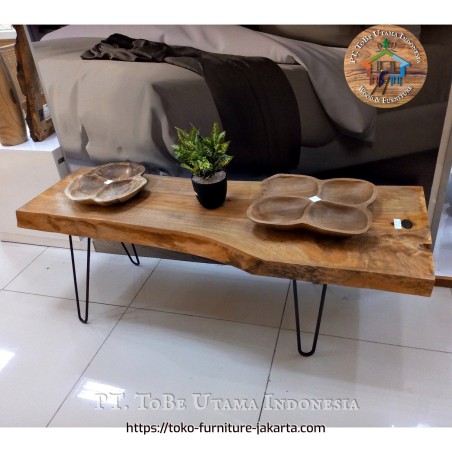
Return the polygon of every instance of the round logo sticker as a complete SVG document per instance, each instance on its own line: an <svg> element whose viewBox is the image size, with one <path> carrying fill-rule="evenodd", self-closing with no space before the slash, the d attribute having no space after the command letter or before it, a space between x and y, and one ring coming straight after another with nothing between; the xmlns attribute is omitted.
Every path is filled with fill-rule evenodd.
<svg viewBox="0 0 452 452"><path fill-rule="evenodd" d="M424 84L427 74L427 59L425 51L416 37L409 31L397 26L385 25L378 25L369 28L362 32L352 41L347 50L344 62L345 78L350 88L359 99L368 104L380 108L393 108L404 104L416 96Z"/></svg>

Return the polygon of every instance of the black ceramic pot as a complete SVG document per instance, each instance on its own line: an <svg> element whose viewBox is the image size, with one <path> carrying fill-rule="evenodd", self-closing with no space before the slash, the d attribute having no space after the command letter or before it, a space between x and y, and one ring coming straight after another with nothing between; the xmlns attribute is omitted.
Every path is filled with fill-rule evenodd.
<svg viewBox="0 0 452 452"><path fill-rule="evenodd" d="M200 204L204 207L208 209L214 209L222 206L225 200L227 191L227 179L226 175L223 176L225 177L217 182L209 183L202 183L198 182L192 178L192 184L198 200Z"/></svg>

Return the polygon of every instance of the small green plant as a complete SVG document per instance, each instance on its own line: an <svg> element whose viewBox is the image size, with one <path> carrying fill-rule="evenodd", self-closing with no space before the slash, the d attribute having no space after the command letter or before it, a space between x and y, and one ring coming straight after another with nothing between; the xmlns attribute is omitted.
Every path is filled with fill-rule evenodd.
<svg viewBox="0 0 452 452"><path fill-rule="evenodd" d="M202 137L199 130L192 125L192 129L188 131L176 127L179 144L173 145L175 155L181 166L194 174L192 175L204 178L208 178L221 171L229 164L233 157L227 154L230 142L225 141L226 131L220 132L219 126L216 121L213 125L210 136Z"/></svg>

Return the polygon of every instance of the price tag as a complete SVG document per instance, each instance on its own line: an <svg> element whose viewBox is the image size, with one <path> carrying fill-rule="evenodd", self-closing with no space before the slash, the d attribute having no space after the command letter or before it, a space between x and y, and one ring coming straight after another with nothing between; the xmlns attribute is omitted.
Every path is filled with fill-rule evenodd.
<svg viewBox="0 0 452 452"><path fill-rule="evenodd" d="M402 229L402 224L400 219L394 219L394 228L397 229Z"/></svg>

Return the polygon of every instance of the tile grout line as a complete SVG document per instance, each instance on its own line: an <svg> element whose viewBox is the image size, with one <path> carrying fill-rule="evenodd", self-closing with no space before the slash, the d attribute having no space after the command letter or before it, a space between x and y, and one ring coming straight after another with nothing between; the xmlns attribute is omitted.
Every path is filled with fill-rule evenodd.
<svg viewBox="0 0 452 452"><path fill-rule="evenodd" d="M38 255L34 258L17 274L9 281L6 284L2 289L3 290L7 290L7 288L14 280L18 278L18 276L22 274L28 267L46 251L49 247L46 246ZM39 245L33 245L36 246L41 246Z"/></svg>
<svg viewBox="0 0 452 452"><path fill-rule="evenodd" d="M153 274L157 269L161 263L162 259L160 258L159 257L158 261L154 267L149 275L140 287L133 298L132 298L131 302L127 305L127 309L126 310L130 307L146 284L152 276Z"/></svg>
<svg viewBox="0 0 452 452"><path fill-rule="evenodd" d="M56 299L71 302L75 302L76 300L75 298L71 298L53 295L43 294L41 293L27 292L20 290L2 289L6 292L37 296L42 297ZM122 305L100 301L94 301L90 300L90 305L92 304L96 304L110 306L121 307L126 308L127 306L126 305ZM81 303L83 303L87 300L81 299L80 300Z"/></svg>
<svg viewBox="0 0 452 452"><path fill-rule="evenodd" d="M121 315L97 350L82 371L80 375L70 389L50 419L46 426L48 428L53 420L60 410L64 404L85 373L88 368L99 353L102 348L106 342L112 334L128 310L130 305L144 286L144 285L151 276L162 260L160 258L159 260L153 269L148 277L137 292L128 306L117 306L124 308L124 312ZM114 306L116 305L108 305L110 306Z"/></svg>
<svg viewBox="0 0 452 452"><path fill-rule="evenodd" d="M124 308L124 311L113 326L111 330L79 377L74 385L64 399L50 420L47 426L49 426L52 421L60 410L71 393L83 376L89 366L93 361L113 332L130 308L133 309L148 309L146 308L131 308L131 306L141 290L151 277L157 268L162 263L160 258L150 273L127 306L113 305L106 303L97 303L109 306L115 306ZM290 281L286 293L285 300L274 348L266 385L264 392L264 399L267 392L273 364L281 330L290 331L294 331L289 328L282 327L285 312L288 307L288 300L290 296L290 289L291 285ZM451 354L451 352L408 346L355 338L351 338L325 334L320 335L324 336L373 343L384 345L394 346L434 352ZM50 248L45 246L44 249L10 281L6 285L1 291L15 292L5 288L9 285L33 263L38 258ZM260 421L263 411L263 406L262 404L258 419ZM190 315L190 314L173 313L171 314ZM198 315L191 315L194 317L201 317ZM66 299L70 301L75 301L72 299ZM167 312L165 311L157 311L160 312Z"/></svg>
<svg viewBox="0 0 452 452"><path fill-rule="evenodd" d="M364 342L373 344L384 345L394 347L400 347L409 349L420 350L430 352L435 352L439 353L452 354L452 351L439 350L427 348L413 346L380 341L376 340L371 340L360 338L356 338L344 336L323 333L319 333L319 340L321 336L322 336L353 341ZM299 331L302 333L314 335L314 332L302 330ZM291 328L285 328L281 326L281 329L287 331L292 331L294 332L297 331Z"/></svg>
<svg viewBox="0 0 452 452"><path fill-rule="evenodd" d="M49 427L51 423L60 410L64 403L71 394L71 393L77 385L85 373L88 368L94 360L111 335L118 325L118 324L122 319L127 310L127 306L116 306L119 307L124 308L124 312L120 316L106 337L99 346L99 347L94 354L82 371L82 372L73 385L62 401L57 409L50 419L46 426Z"/></svg>
<svg viewBox="0 0 452 452"><path fill-rule="evenodd" d="M30 266L37 259L46 251L51 247L39 245L31 245L34 246L41 246L44 248L40 253L3 287L0 291L5 292L20 293L70 301L75 301L75 298L59 297L50 295L31 292L26 292L8 289L8 286ZM357 338L321 333L318 335L336 338L352 340L391 346L419 350L442 353L451 354L452 352L440 350L397 344L372 340L368 340ZM157 312L184 315L188 316L227 321L232 322L249 325L254 325L271 327L272 326L226 319L217 319L213 317L182 313L142 307L133 307L133 309L139 309ZM159 259L157 263L136 294L127 306L95 301L89 301L91 303L109 306L122 307L128 310L139 293L161 263L162 259ZM290 328L284 328L281 323L279 328L288 331L295 331ZM305 333L313 334L311 331L301 331ZM285 312L286 305L285 304L283 312ZM286 294L286 304L287 302L287 298L288 294ZM450 288L451 294L452 292L452 288Z"/></svg>
<svg viewBox="0 0 452 452"><path fill-rule="evenodd" d="M42 293L28 292L22 290L18 290L8 289L7 286L12 283L15 279L39 257L40 257L41 253L17 275L10 281L7 284L2 290L8 292L25 294L29 295L33 295L57 299L71 301L76 301L76 298L71 298L60 296L46 294ZM96 301L90 300L90 303L97 304L112 306L123 307L127 308L132 304L138 294L144 286L144 285L149 279L160 263L161 259L158 259L158 261L146 279L140 287L135 295L131 301L128 305L121 305L112 303L108 303L103 301ZM85 302L82 296L79 302ZM82 250L75 250L78 251L84 251ZM146 309L145 307L140 309Z"/></svg>
<svg viewBox="0 0 452 452"><path fill-rule="evenodd" d="M243 321L220 318L203 315L186 313L138 306L132 307L131 305L142 288L152 274L157 269L158 263L156 266L139 290L136 295L128 305L122 305L96 301L90 301L90 304L96 304L106 306L111 306L125 308L126 310L131 309L142 310L154 312L178 315L223 321L246 325L251 325L274 328L272 325L263 325L259 323L243 322ZM319 337L322 336L355 341L359 341L376 344L397 347L441 353L452 354L452 351L439 350L392 343L366 339L349 337L323 333L319 333ZM69 298L44 294L39 294L8 289L0 289L1 292L19 293L28 295L32 295L63 300L70 302L75 302L75 298ZM291 328L285 328L280 325L280 330L291 331L296 331ZM315 334L311 331L301 330L302 333L311 334ZM81 302L85 302L85 300L81 300Z"/></svg>
<svg viewBox="0 0 452 452"><path fill-rule="evenodd" d="M130 308L133 309L140 309L166 313L196 317L203 317L198 315L193 315L175 312L161 311L154 309L136 307L136 308L131 307L135 299L161 263L160 258L150 273L127 306L96 302L93 303L124 308L124 312L120 316L83 371L47 424L48 427L62 407L69 396L76 386L80 381L87 369L96 357L113 332ZM264 396L263 401L264 402L269 383L281 330L290 331L295 331L282 326L285 312L288 307L288 302L291 284L290 281L286 293L285 300L271 361L266 385L264 391ZM362 339L325 334L320 334L320 336L325 336L335 338L352 340L404 348L441 353L451 354L452 352L395 344ZM40 253L13 278L11 279L1 291L10 292L15 292L6 288L37 259L50 248L46 246ZM258 422L260 422L263 411L263 402L259 414ZM244 322L238 322L233 320L217 319L219 320L247 324ZM46 295L42 295L46 297L57 298L62 297L53 297ZM74 301L74 299L67 298L68 301ZM204 317L210 319L214 319L211 317Z"/></svg>
<svg viewBox="0 0 452 452"><path fill-rule="evenodd" d="M153 269L151 273L127 307L127 311L130 307L130 309L143 310L160 313L179 315L190 317L195 317L205 319L215 320L234 323L240 324L247 325L259 326L267 328L277 328L271 325L262 325L262 323L258 323L244 322L243 321L227 319L208 316L207 315L191 314L182 312L178 312L160 309L137 306L132 307L132 305L139 293L143 288L144 286L149 280L158 267L164 259L160 258L154 269ZM286 302L287 300L287 292L286 294ZM280 322L279 329L281 326ZM289 287L290 289L290 282Z"/></svg>
<svg viewBox="0 0 452 452"><path fill-rule="evenodd" d="M247 325L260 326L266 328L277 328L276 326L268 325L264 325L261 323L254 323L215 317L207 316L208 315L193 314L160 309L136 306L132 307L131 305L141 289L147 281L146 281L137 293L129 305L122 305L90 300L90 305L93 304L105 306L124 308L127 310L130 309L147 311L159 313L178 315L190 317L195 317L205 319L215 320L240 324ZM18 291L0 289L0 290L5 292L14 293L37 296L45 298L49 298L66 301L70 303L75 302L75 298L69 298L57 296ZM83 299L79 302L84 303Z"/></svg>
<svg viewBox="0 0 452 452"><path fill-rule="evenodd" d="M50 424L58 413L63 405L79 382L88 368L91 364L113 332L119 323L122 319L127 309L126 307L122 306L124 308L124 312L123 312L106 337L92 357L82 371L80 375L70 389L55 412L50 419L46 426L46 428L50 426Z"/></svg>
<svg viewBox="0 0 452 452"><path fill-rule="evenodd" d="M323 333L324 334L319 334L319 341L321 336L360 342L363 342L367 343L387 346L394 347L399 347L409 349L431 352L447 354L452 354L452 351L448 351L431 349L425 348L406 345L396 344L386 342L374 341L370 340L353 338ZM301 331L304 333L313 335L315 333ZM281 328L287 331L296 331L286 328Z"/></svg>
<svg viewBox="0 0 452 452"><path fill-rule="evenodd" d="M197 314L192 314L188 313L171 311L167 310L167 311L159 309L154 308L150 308L136 307L129 306L130 309L150 311L153 312L190 317L220 321L239 324L242 325L246 325L257 326L265 328L278 328L280 327L269 325L265 325L261 323L254 323L237 320L223 318Z"/></svg>
<svg viewBox="0 0 452 452"><path fill-rule="evenodd" d="M126 307L124 306L114 306L124 308L124 311L119 318L106 337L85 367L80 375L70 389L48 422L46 426L48 428L53 420L56 416L74 389L80 381L83 376L88 368L99 353L102 348L106 342L112 334L129 309L141 309L139 308L130 308L130 305ZM279 326L274 349L268 377L266 387L264 391L264 397L267 388L275 352L279 336L280 328ZM290 287L290 282L286 294L286 300L281 317L280 326L281 326L284 315L285 309L287 303L287 299ZM193 317L200 317L198 316L178 313L159 311L153 311L156 312L160 312L172 314L177 315L181 315ZM244 324L243 322L237 322L230 320L207 318L213 320L223 321L235 323L239 323ZM269 328L275 328L261 325L251 324L254 325ZM157 264L153 271L157 268L158 264ZM139 290L134 298L138 295ZM148 276L150 277L153 272ZM112 304L107 306L113 306Z"/></svg>
<svg viewBox="0 0 452 452"><path fill-rule="evenodd" d="M264 403L267 392L268 386L270 379L272 368L275 356L278 343L284 316L287 306L290 290L291 284L293 284L289 281L286 294L285 300L284 307L282 311L280 322L274 348L270 365L267 380L265 387L260 410L257 423L259 424L261 420Z"/></svg>

